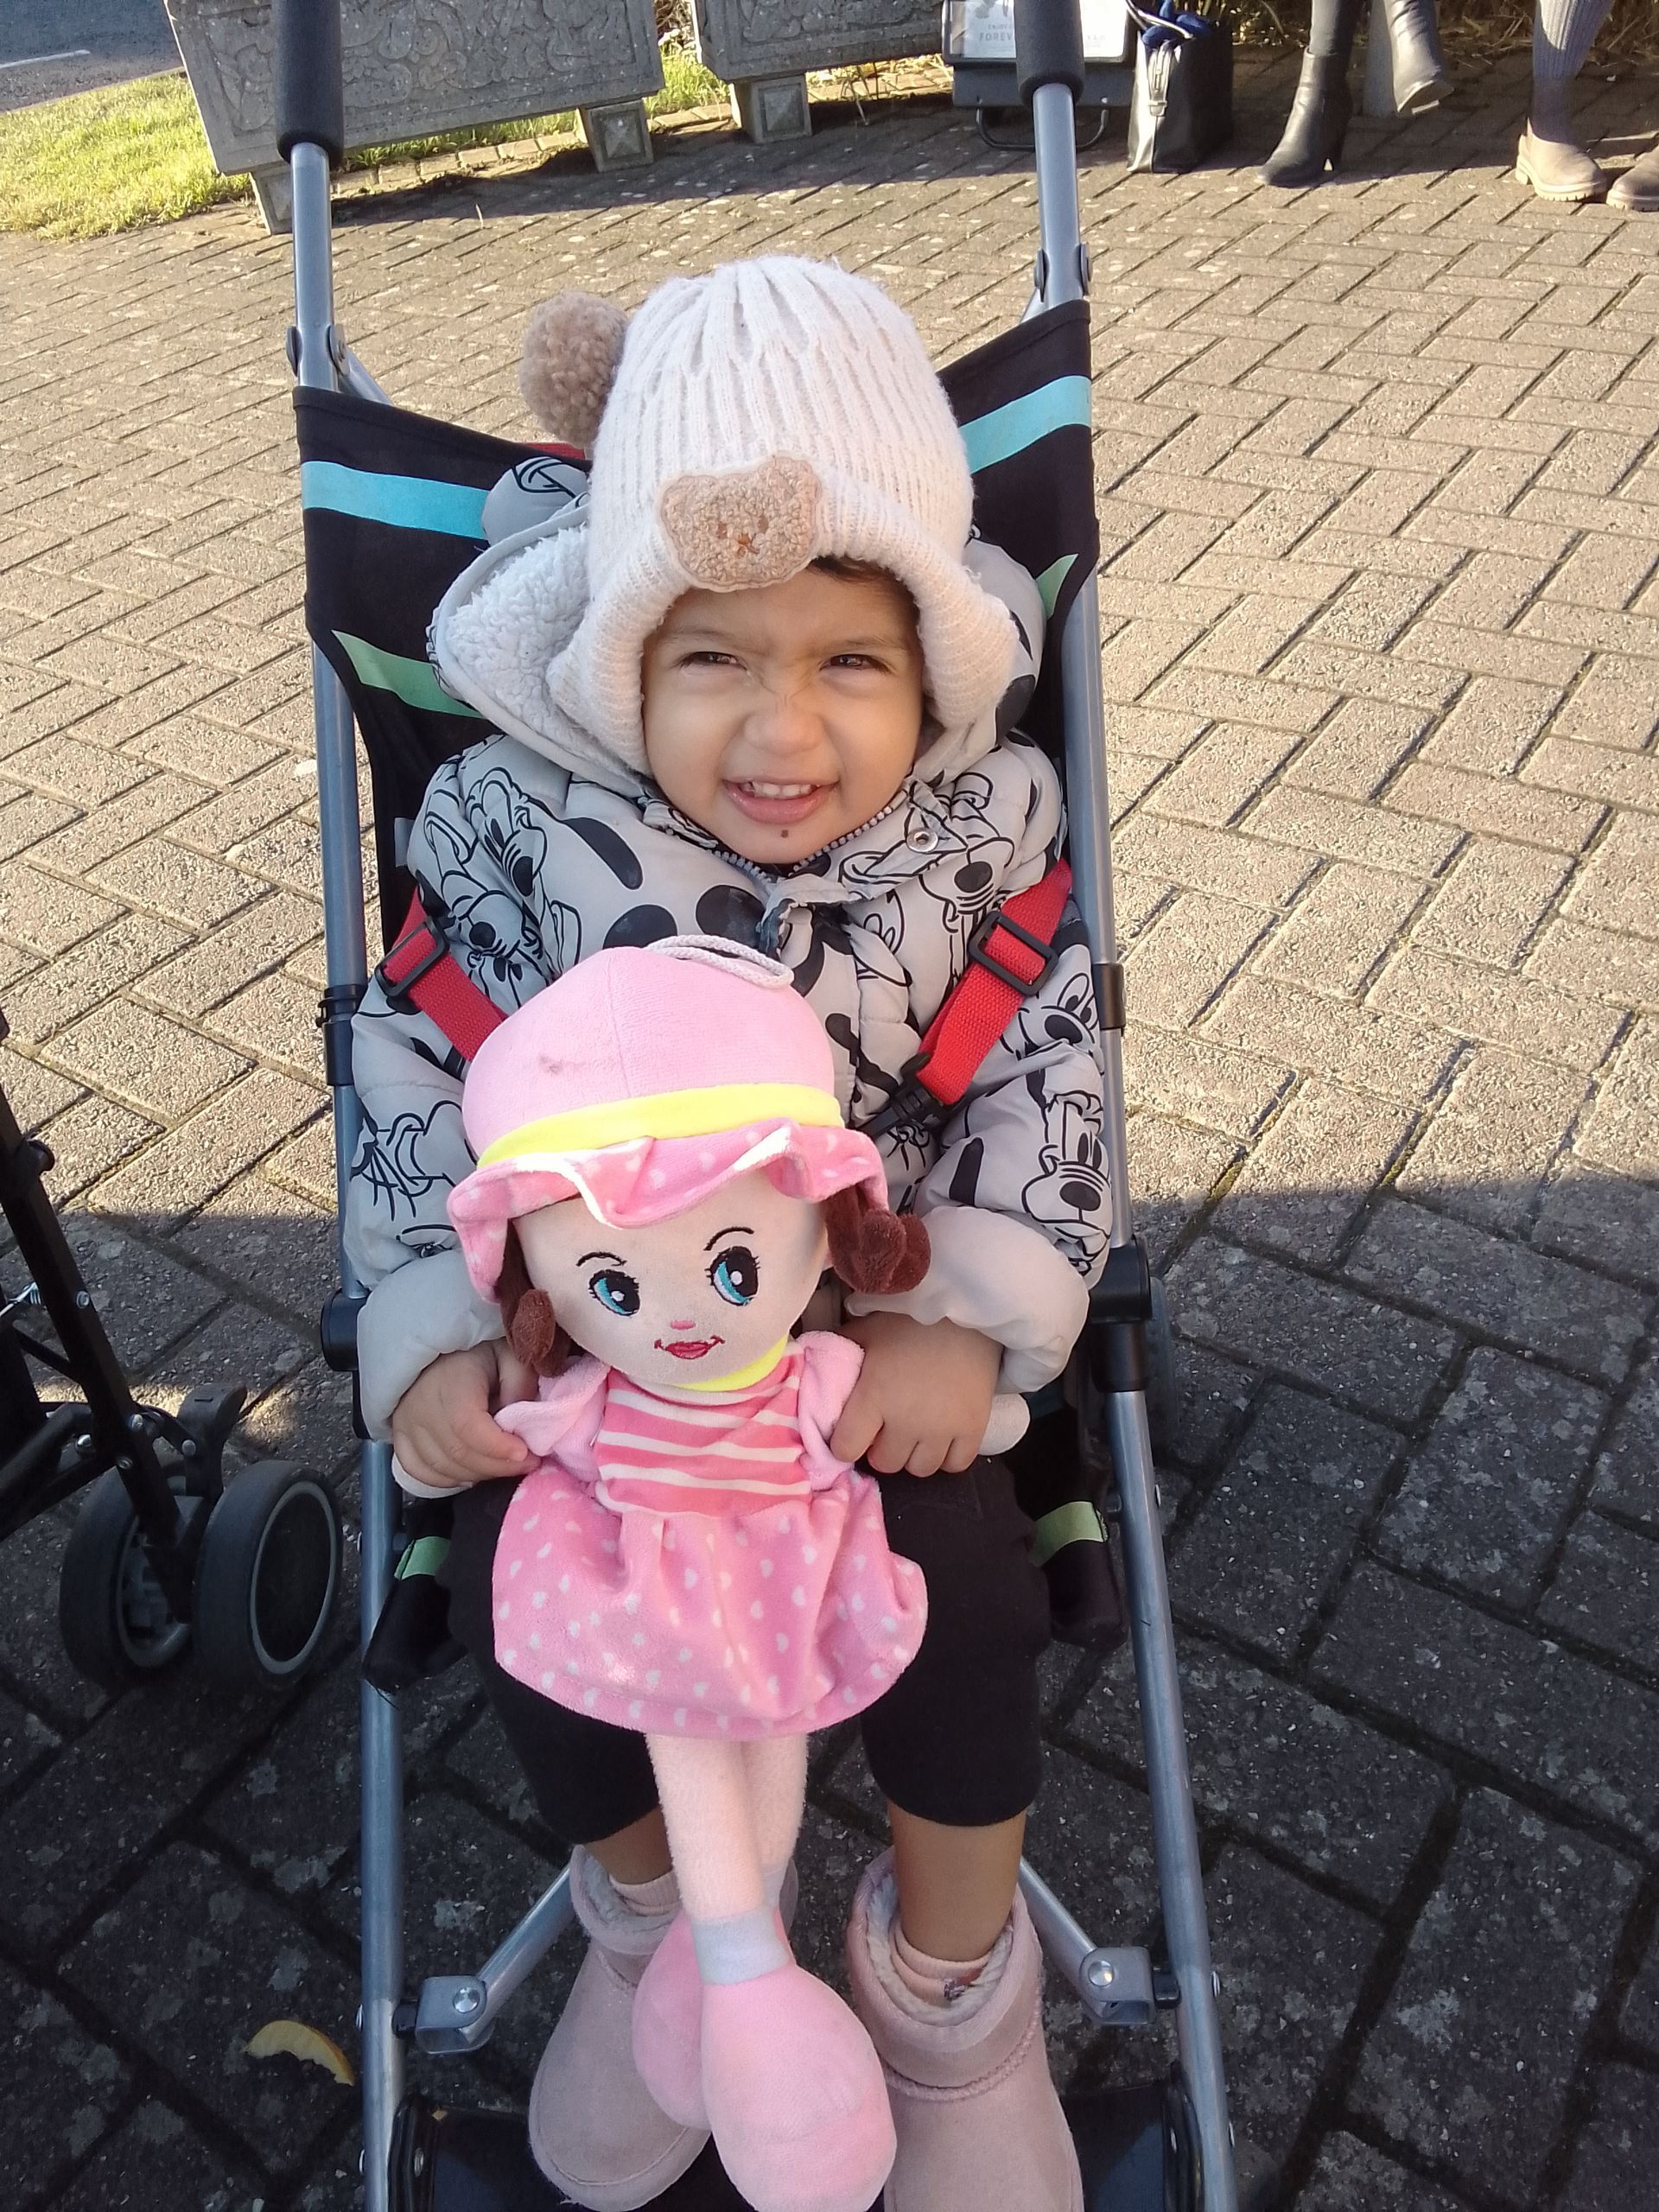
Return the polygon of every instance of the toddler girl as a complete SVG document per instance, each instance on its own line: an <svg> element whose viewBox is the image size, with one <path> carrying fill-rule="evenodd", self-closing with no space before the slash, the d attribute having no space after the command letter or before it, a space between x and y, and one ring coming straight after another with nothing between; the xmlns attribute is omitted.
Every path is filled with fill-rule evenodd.
<svg viewBox="0 0 1659 2212"><path fill-rule="evenodd" d="M427 911L472 982L509 1012L592 950L699 931L750 944L782 961L829 1033L846 1122L878 1132L893 1205L926 1218L933 1258L920 1287L810 1317L857 1339L865 1359L830 1446L878 1474L892 1548L923 1568L930 1611L918 1657L861 1724L894 1841L861 1882L847 1941L854 2000L883 2060L899 2146L886 2201L892 2212L1081 2212L1078 2168L1043 2055L1038 1944L1015 1886L1025 1815L1039 1779L1036 1661L1047 1636L1047 1598L1006 1467L979 1454L994 1393L1040 1390L1065 1366L1109 1235L1097 1178L1055 1172L1102 1125L1101 1078L1086 943L1069 907L1057 957L951 1111L932 1126L909 1111L905 1074L987 911L1045 876L1064 833L1058 777L1039 750L998 727L1005 694L1038 640L980 581L1010 566L970 539L972 488L961 438L912 324L878 289L832 266L770 257L664 285L628 324L593 300L552 301L532 322L524 383L552 433L593 449L587 502L492 546L447 594L432 649L444 683L504 733L447 762L430 785L408 848ZM644 1739L539 1699L496 1666L489 1599L493 1546L527 1452L493 1413L536 1391L457 1250L445 1199L474 1166L461 1124L459 1057L432 1022L374 982L356 1021L355 1076L365 1116L346 1223L353 1261L372 1288L358 1330L363 1408L413 1491L456 1492L451 1623L474 1657L550 1827L573 1844L573 1894L591 1947L531 2091L531 2145L550 2179L595 2211L650 2202L696 2157L702 2138L657 2109L632 2064L631 1995L677 1903Z"/></svg>

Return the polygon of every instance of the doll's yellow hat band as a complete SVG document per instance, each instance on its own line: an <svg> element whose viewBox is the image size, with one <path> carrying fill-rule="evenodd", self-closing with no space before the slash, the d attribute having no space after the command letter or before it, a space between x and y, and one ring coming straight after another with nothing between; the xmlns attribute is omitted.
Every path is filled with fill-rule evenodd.
<svg viewBox="0 0 1659 2212"><path fill-rule="evenodd" d="M839 1128L844 1125L838 1104L832 1093L813 1085L785 1084L742 1084L677 1090L577 1109L529 1122L493 1141L480 1156L480 1168L536 1155L595 1151L636 1141L695 1138L729 1133L753 1123L789 1121L805 1127Z"/></svg>

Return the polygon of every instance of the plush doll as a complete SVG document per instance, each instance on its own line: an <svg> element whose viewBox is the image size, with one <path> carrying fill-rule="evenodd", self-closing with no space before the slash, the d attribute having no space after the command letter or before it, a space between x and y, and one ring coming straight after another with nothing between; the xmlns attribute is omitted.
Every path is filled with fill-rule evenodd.
<svg viewBox="0 0 1659 2212"><path fill-rule="evenodd" d="M499 1414L534 1455L503 1522L493 1568L496 1657L506 1673L568 1707L646 1736L684 1908L640 1982L632 2012L635 2056L646 2086L671 2118L710 2128L730 2178L759 2212L864 2212L886 2180L894 2143L880 2062L851 2010L792 1961L775 1904L803 1815L808 1732L856 1713L882 1694L918 1650L926 1615L921 1571L888 1549L877 1485L834 1455L829 1442L862 1361L858 1346L835 1333L792 1334L829 1262L845 1284L874 1294L913 1288L928 1265L925 1228L892 1213L874 1144L841 1124L830 1043L784 967L721 939L684 938L595 953L529 1001L482 1046L467 1080L462 1116L479 1168L453 1192L449 1206L475 1286L500 1302L511 1344L542 1377L539 1396ZM1018 1400L998 1405L994 1427L1020 1426Z"/></svg>

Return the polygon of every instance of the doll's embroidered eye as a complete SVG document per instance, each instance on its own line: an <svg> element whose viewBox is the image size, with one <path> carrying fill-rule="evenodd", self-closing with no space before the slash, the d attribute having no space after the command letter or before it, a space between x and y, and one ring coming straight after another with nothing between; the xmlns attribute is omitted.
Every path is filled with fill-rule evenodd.
<svg viewBox="0 0 1659 2212"><path fill-rule="evenodd" d="M734 1306L744 1306L752 1300L758 1290L758 1264L752 1251L738 1244L722 1249L709 1269L709 1279L721 1297Z"/></svg>
<svg viewBox="0 0 1659 2212"><path fill-rule="evenodd" d="M639 1286L634 1278L620 1270L607 1269L596 1274L590 1281L589 1288L597 1301L610 1313L623 1318L631 1318L639 1312L640 1302Z"/></svg>

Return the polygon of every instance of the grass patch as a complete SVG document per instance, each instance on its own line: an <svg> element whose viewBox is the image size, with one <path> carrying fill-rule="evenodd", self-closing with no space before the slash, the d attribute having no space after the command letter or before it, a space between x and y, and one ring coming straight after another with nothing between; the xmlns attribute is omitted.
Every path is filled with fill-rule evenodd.
<svg viewBox="0 0 1659 2212"><path fill-rule="evenodd" d="M176 72L0 114L0 229L35 232L54 238L83 238L185 216L251 194L246 177L218 175L187 80ZM471 128L346 155L347 171L532 137L575 135L576 116L570 111ZM667 115L724 101L727 88L688 53L672 45L663 48L664 88L645 102L652 116Z"/></svg>
<svg viewBox="0 0 1659 2212"><path fill-rule="evenodd" d="M181 217L249 193L245 179L220 177L214 170L203 130L183 77L166 74L0 114L0 226L58 238L79 238L119 231L142 223Z"/></svg>

